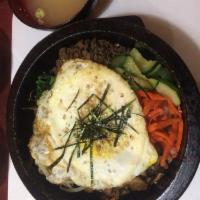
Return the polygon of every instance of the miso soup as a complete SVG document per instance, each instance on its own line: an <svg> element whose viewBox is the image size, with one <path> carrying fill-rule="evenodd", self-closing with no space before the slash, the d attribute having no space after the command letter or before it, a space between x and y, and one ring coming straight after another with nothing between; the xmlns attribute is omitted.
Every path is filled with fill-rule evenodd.
<svg viewBox="0 0 200 200"><path fill-rule="evenodd" d="M33 18L38 24L46 26L55 26L60 25L68 21L72 18L83 8L87 1L88 0L24 0L24 4L25 4L27 10Z"/></svg>

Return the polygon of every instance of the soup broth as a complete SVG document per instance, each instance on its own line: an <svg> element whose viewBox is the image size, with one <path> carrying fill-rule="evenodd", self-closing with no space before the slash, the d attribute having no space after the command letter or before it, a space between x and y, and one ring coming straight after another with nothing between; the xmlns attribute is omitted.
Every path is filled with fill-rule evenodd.
<svg viewBox="0 0 200 200"><path fill-rule="evenodd" d="M28 11L33 18L38 24L46 26L55 26L60 25L71 19L74 16L83 8L87 0L38 0L24 0L25 5Z"/></svg>

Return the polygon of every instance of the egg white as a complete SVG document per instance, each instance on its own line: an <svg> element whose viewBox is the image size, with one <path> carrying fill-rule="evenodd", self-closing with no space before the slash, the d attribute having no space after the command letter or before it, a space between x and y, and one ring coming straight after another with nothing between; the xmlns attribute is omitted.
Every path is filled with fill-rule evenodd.
<svg viewBox="0 0 200 200"><path fill-rule="evenodd" d="M44 92L42 96L38 101L38 107L33 127L33 135L30 141L29 146L31 154L39 168L46 177L52 183L66 185L70 181L77 185L98 190L119 187L128 182L143 172L157 161L158 156L156 151L149 140L145 122L141 107L135 94L128 84L121 76L105 66L93 62L88 60L74 59L66 62L60 69L57 75L56 80L52 89ZM132 113L128 123L136 129L138 134L126 125L123 135L119 139L117 146L115 148L112 142L106 142L101 143L100 141L94 143L94 155L93 160L94 180L91 186L90 156L88 151L79 157L74 156L72 160L69 172L67 172L67 167L74 147L68 147L63 158L52 170L48 170L48 166L54 162L62 153L63 150L56 150L54 149L65 144L69 131L73 126L78 116L77 109L91 94L95 94L100 97L109 83L110 87L105 100L106 104L110 105L112 109L117 110L127 103L134 99L131 109ZM77 93L79 92L75 102L69 107ZM97 101L93 99L93 105ZM75 142L75 137L71 139Z"/></svg>

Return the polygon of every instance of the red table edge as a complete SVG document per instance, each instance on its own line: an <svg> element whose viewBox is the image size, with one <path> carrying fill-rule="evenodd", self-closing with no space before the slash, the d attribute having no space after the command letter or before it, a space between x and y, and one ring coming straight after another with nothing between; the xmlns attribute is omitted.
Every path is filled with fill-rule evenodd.
<svg viewBox="0 0 200 200"><path fill-rule="evenodd" d="M9 168L8 161L8 150L6 138L6 105L10 87L11 67L11 48L12 26L12 13L9 7L7 0L0 0L0 54L1 58L0 63L2 67L0 65L0 199L3 200L7 200L8 198L8 166Z"/></svg>

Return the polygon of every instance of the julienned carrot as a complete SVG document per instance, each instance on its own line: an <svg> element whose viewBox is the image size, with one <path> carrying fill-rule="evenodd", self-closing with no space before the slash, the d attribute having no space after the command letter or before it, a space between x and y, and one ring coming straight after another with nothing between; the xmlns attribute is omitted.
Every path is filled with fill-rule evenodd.
<svg viewBox="0 0 200 200"><path fill-rule="evenodd" d="M176 146L176 150L179 151L180 149L181 144L183 135L183 121L180 121L179 125L178 123L178 132Z"/></svg>
<svg viewBox="0 0 200 200"><path fill-rule="evenodd" d="M167 99L169 109L171 112L171 113L180 117L181 117L181 113L179 108L178 110L173 104L172 101L168 99L168 101Z"/></svg>
<svg viewBox="0 0 200 200"><path fill-rule="evenodd" d="M161 121L158 122L160 123L156 122L149 124L148 129L149 132L152 132L158 130L163 130L165 128L169 128L167 127L172 126L172 124L177 122L177 119L169 119Z"/></svg>
<svg viewBox="0 0 200 200"><path fill-rule="evenodd" d="M162 167L166 167L167 165L167 161L169 156L170 150L172 146L168 145L164 148L162 156L160 158L160 164Z"/></svg>
<svg viewBox="0 0 200 200"><path fill-rule="evenodd" d="M166 100L166 97L164 97L158 94L158 93L149 92L147 93L148 97L150 97L151 100Z"/></svg>
<svg viewBox="0 0 200 200"><path fill-rule="evenodd" d="M173 145L173 142L171 141L169 136L168 136L164 133L159 131L155 131L155 132L150 133L151 136L155 138L161 138L165 141L170 145Z"/></svg>
<svg viewBox="0 0 200 200"><path fill-rule="evenodd" d="M161 96L160 94L153 92L145 92L141 90L137 91L137 95L140 101L143 108L143 112L145 116L147 123L147 128L149 133L150 139L153 143L159 143L162 148L162 155L160 155L160 165L163 167L167 167L167 161L176 158L177 155L180 149L181 144L183 135L183 124L182 113L180 109L175 106L169 98Z"/></svg>
<svg viewBox="0 0 200 200"><path fill-rule="evenodd" d="M148 117L151 118L157 117L158 116L162 114L163 110L164 109L159 108L158 109L152 110L152 111L148 113Z"/></svg>
<svg viewBox="0 0 200 200"><path fill-rule="evenodd" d="M145 101L144 104L143 109L144 115L147 115L154 106L154 102L150 101L152 102L149 102L148 105ZM147 101L148 101L148 100L147 99Z"/></svg>
<svg viewBox="0 0 200 200"><path fill-rule="evenodd" d="M147 96L147 95L143 90L139 90L138 89L137 94L139 98L141 97L142 99L142 97L146 98Z"/></svg>

